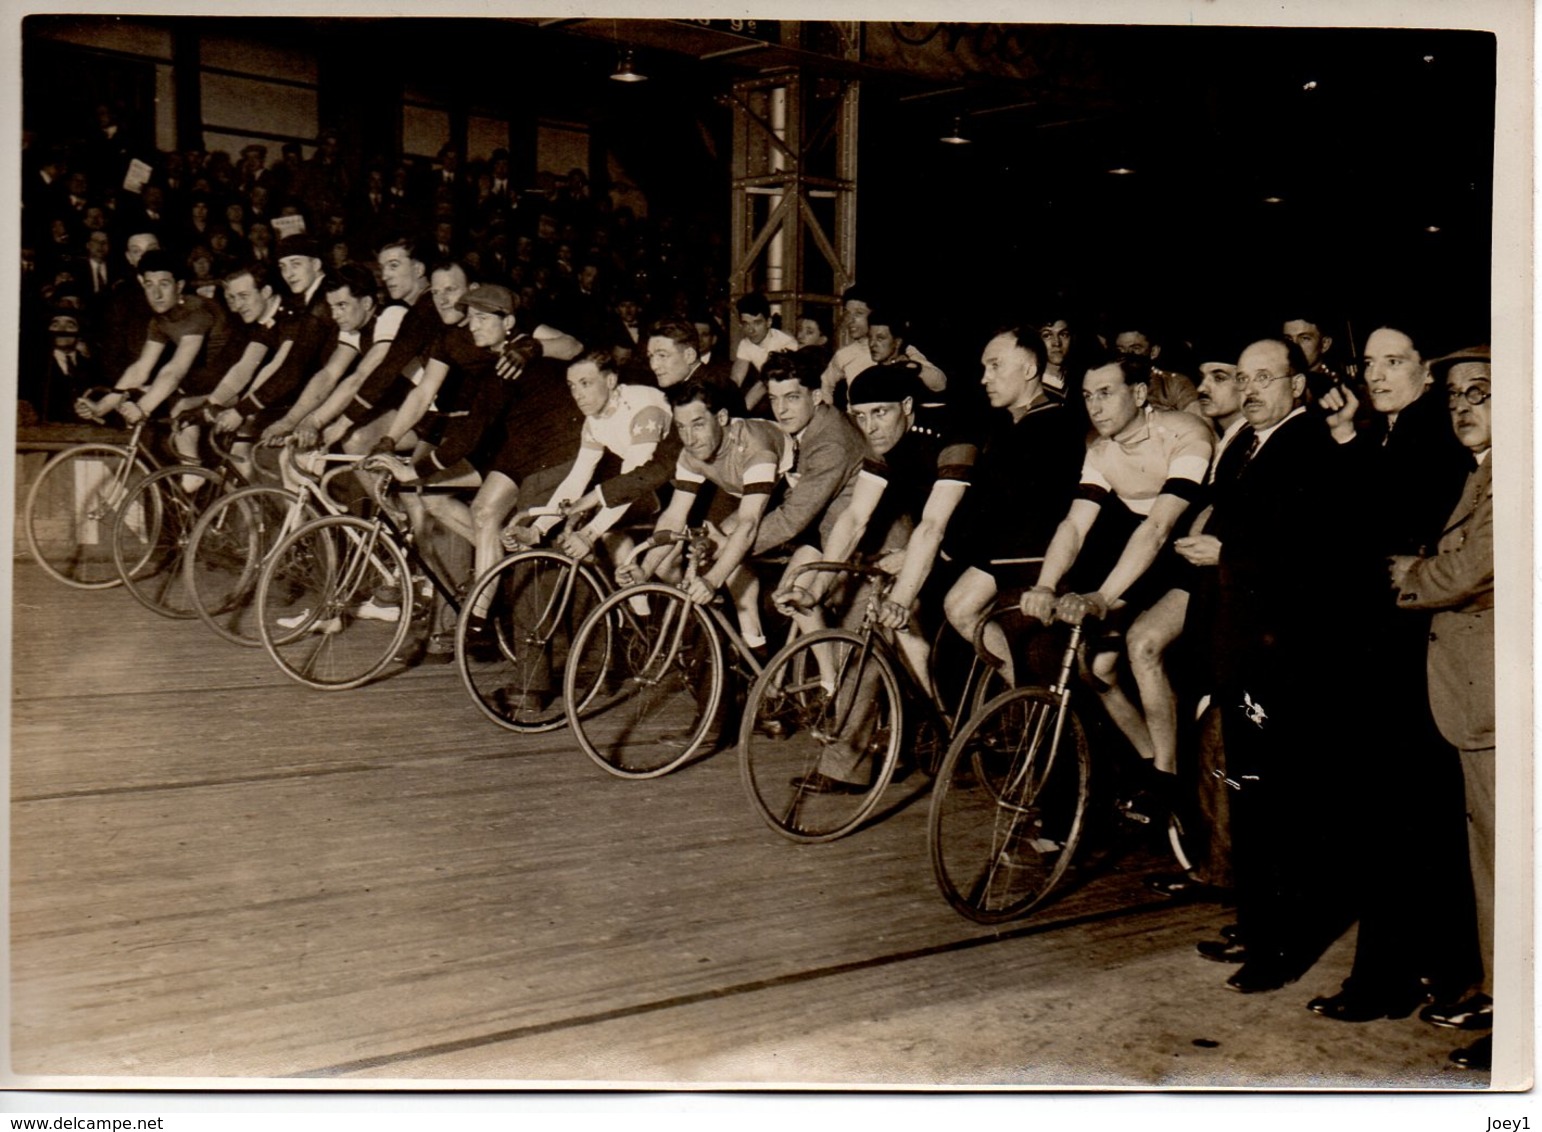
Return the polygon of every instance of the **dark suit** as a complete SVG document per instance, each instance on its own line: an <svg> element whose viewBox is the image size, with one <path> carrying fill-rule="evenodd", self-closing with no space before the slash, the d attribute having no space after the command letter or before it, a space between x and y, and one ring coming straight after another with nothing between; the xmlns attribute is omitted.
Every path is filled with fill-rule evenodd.
<svg viewBox="0 0 1542 1132"><path fill-rule="evenodd" d="M1434 387L1400 413L1391 429L1382 413L1346 447L1351 463L1344 486L1365 537L1355 568L1375 576L1378 584L1370 599L1366 666L1356 682L1364 729L1347 782L1358 795L1361 910L1353 977L1357 987L1379 994L1411 994L1420 978L1435 984L1439 995L1458 995L1480 975L1473 886L1468 865L1461 770L1455 751L1440 735L1430 709L1426 660L1430 627L1428 613L1399 608L1387 586L1386 557L1433 551L1462 492L1471 458L1454 436L1442 389Z"/></svg>
<svg viewBox="0 0 1542 1132"><path fill-rule="evenodd" d="M1233 445L1243 447L1224 478L1218 475L1208 532L1220 540L1212 625L1216 675L1214 700L1221 713L1229 776L1241 786L1232 796L1233 861L1238 895L1238 919L1252 956L1273 958L1299 975L1347 925L1346 897L1339 887L1345 826L1353 817L1342 809L1347 795L1335 784L1351 732L1335 708L1352 684L1356 630L1350 619L1364 604L1344 601L1344 590L1356 584L1340 571L1341 548L1352 535L1352 517L1331 505L1345 456L1332 441L1319 415L1304 412L1281 423L1249 461L1242 462L1252 437L1246 430Z"/></svg>
<svg viewBox="0 0 1542 1132"><path fill-rule="evenodd" d="M779 502L761 519L752 550L752 554L763 554L796 538L818 523L821 538L828 533L828 523L820 521L822 516L828 516L831 522L843 508L839 497L848 494L868 449L864 438L844 415L829 405L819 404L811 421L797 439L793 469L788 478L789 487Z"/></svg>

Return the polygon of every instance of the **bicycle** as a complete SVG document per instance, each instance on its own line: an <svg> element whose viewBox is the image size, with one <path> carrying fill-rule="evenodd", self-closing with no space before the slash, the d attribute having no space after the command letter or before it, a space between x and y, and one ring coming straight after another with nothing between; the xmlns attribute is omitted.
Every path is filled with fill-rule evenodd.
<svg viewBox="0 0 1542 1132"><path fill-rule="evenodd" d="M919 770L932 775L949 736L993 688L1001 662L985 650L981 639L988 622L1016 608L1015 603L997 603L981 620L974 635L973 652L954 710L949 711L934 671L929 694L911 674L881 630L875 612L895 579L872 565L818 561L801 567L788 582L791 589L804 572L846 572L874 580L860 629L821 628L788 643L772 658L749 694L740 732L741 776L752 807L773 830L797 842L823 842L843 837L858 828L880 803L901 762L905 737L910 736L909 754ZM931 652L934 668L941 652L941 638L952 631L944 624ZM844 771L832 780L826 768ZM911 726L906 715L920 717Z"/></svg>
<svg viewBox="0 0 1542 1132"><path fill-rule="evenodd" d="M332 514L304 523L280 539L264 563L257 586L257 621L262 644L281 670L298 682L324 691L351 689L371 681L394 663L408 663L403 648L413 621L418 577L443 599L443 610L458 616L461 605L455 589L422 557L404 513L387 500L395 481L383 471L367 481L373 506L367 518L345 513ZM385 607L375 602L376 594L391 592L394 605Z"/></svg>
<svg viewBox="0 0 1542 1132"><path fill-rule="evenodd" d="M928 818L929 851L937 886L953 908L976 922L999 923L1025 914L1047 898L1068 870L1081 838L1090 790L1091 764L1086 733L1071 704L1072 680L1082 649L1083 627L1071 624L1057 679L1050 687L1022 686L997 695L976 714L951 742L934 785Z"/></svg>
<svg viewBox="0 0 1542 1132"><path fill-rule="evenodd" d="M313 457L321 465L334 465L316 477L300 468L294 446L286 446L281 457L286 481L295 488L261 484L242 488L218 498L198 516L183 557L184 583L192 613L220 637L242 647L262 647L261 633L254 619L256 594L263 567L278 542L303 524L327 514L341 514L345 507L333 497L330 489L334 478L364 458L345 454L315 453Z"/></svg>
<svg viewBox="0 0 1542 1132"><path fill-rule="evenodd" d="M44 466L28 492L25 508L25 530L31 556L48 575L63 584L82 589L107 589L124 583L113 550L113 529L133 487L163 466L145 436L149 421L141 420L132 427L125 443L96 442L76 445L57 453Z"/></svg>
<svg viewBox="0 0 1542 1132"><path fill-rule="evenodd" d="M211 434L208 441L219 461L213 469L196 464L180 463L163 467L129 484L123 504L117 508L112 541L114 562L126 589L141 604L164 617L189 620L197 616L185 584L185 564L193 530L202 513L226 492L236 471L229 451Z"/></svg>
<svg viewBox="0 0 1542 1132"><path fill-rule="evenodd" d="M633 550L629 562L657 546L684 545L687 562L683 583L643 582L619 588L606 597L582 623L568 653L563 682L563 709L581 750L603 770L622 778L653 778L678 769L701 751L719 720L730 664L752 680L761 674L761 664L719 604L696 605L682 589L704 566L712 545L704 528L656 533ZM723 639L732 646L732 658L725 658Z"/></svg>
<svg viewBox="0 0 1542 1132"><path fill-rule="evenodd" d="M602 574L592 565L550 548L532 548L512 553L488 569L471 587L456 625L455 656L462 680L476 707L495 724L518 733L539 733L563 726L567 719L564 700L550 694L550 674L564 671L567 654L561 647L574 638L574 631L613 590ZM526 519L563 514L559 507L535 507L523 513ZM580 674L579 685L593 694L597 686L589 674ZM473 637L473 621L486 625L486 637ZM608 650L597 650L597 663L608 662Z"/></svg>

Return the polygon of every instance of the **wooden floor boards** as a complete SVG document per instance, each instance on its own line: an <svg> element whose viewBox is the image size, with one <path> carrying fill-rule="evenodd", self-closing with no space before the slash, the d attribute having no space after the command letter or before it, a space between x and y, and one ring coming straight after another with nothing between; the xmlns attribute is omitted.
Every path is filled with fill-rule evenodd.
<svg viewBox="0 0 1542 1132"><path fill-rule="evenodd" d="M654 781L624 782L600 773L561 732L519 737L494 728L472 708L451 667L419 668L354 692L320 693L289 682L262 652L227 646L196 623L162 621L120 592L67 591L21 560L15 570L11 775L11 1067L24 1075L490 1078L533 1081L1073 1083L1077 1081L1265 1083L1304 1073L1319 1082L1472 1084L1443 1072L1449 1037L1411 1023L1334 1030L1301 1006L1343 975L1344 945L1299 989L1246 1000L1220 987L1226 971L1195 958L1191 946L1228 918L1216 905L1163 905L1139 883L1162 859L1145 851L1126 856L1039 916L996 932L961 920L935 893L925 853L925 798L832 845L796 846L767 831L745 802L731 751ZM1197 1053L1193 1039L1221 1033L1223 1053Z"/></svg>

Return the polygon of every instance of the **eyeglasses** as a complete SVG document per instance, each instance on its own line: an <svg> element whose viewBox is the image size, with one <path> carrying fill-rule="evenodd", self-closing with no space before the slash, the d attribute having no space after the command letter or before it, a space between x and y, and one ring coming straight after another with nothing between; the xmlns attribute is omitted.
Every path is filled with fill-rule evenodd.
<svg viewBox="0 0 1542 1132"><path fill-rule="evenodd" d="M1447 392L1447 402L1449 408L1456 408L1461 400L1474 407L1484 404L1491 399L1491 390L1470 386L1462 391L1451 390Z"/></svg>
<svg viewBox="0 0 1542 1132"><path fill-rule="evenodd" d="M1287 380L1293 376L1291 373L1274 374L1266 370L1250 374L1239 370L1233 377L1233 383L1240 389L1255 386L1262 388L1266 388L1281 380Z"/></svg>

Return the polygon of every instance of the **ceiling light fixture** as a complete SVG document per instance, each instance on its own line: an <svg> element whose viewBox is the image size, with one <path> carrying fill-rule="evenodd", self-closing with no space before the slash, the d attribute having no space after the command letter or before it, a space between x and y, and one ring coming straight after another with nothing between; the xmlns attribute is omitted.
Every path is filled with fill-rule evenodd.
<svg viewBox="0 0 1542 1132"><path fill-rule="evenodd" d="M628 48L622 51L616 71L609 76L611 80L620 82L633 83L647 81L647 76L637 71L634 65L632 49Z"/></svg>
<svg viewBox="0 0 1542 1132"><path fill-rule="evenodd" d="M1429 225L1424 228L1425 233L1436 234L1440 232L1441 228L1437 225Z"/></svg>
<svg viewBox="0 0 1542 1132"><path fill-rule="evenodd" d="M1135 171L1133 168L1122 166L1117 166L1106 170L1110 175L1123 176L1133 175Z"/></svg>
<svg viewBox="0 0 1542 1132"><path fill-rule="evenodd" d="M1263 198L1264 203L1273 205L1283 203L1283 198L1277 195L1270 195Z"/></svg>
<svg viewBox="0 0 1542 1132"><path fill-rule="evenodd" d="M1315 91L1318 87L1318 82L1315 80L1309 80L1303 84L1302 89L1305 92L1310 92Z"/></svg>
<svg viewBox="0 0 1542 1132"><path fill-rule="evenodd" d="M944 144L955 145L962 145L971 144L972 139L963 135L961 129L961 116L955 116L950 132L940 137L940 141Z"/></svg>

